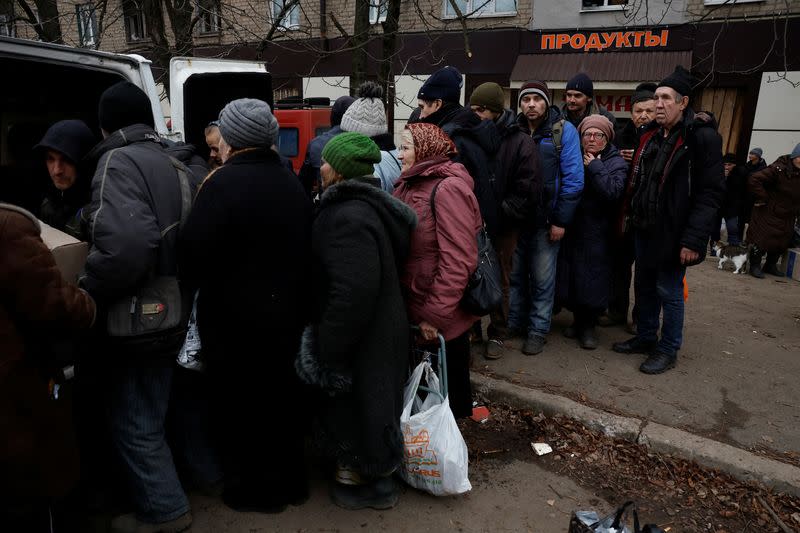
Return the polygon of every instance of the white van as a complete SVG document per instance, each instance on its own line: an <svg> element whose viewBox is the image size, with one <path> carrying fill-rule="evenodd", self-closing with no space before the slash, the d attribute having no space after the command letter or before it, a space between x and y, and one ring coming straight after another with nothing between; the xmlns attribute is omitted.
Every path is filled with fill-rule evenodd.
<svg viewBox="0 0 800 533"><path fill-rule="evenodd" d="M209 122L216 119L222 107L231 100L244 97L260 98L272 104L272 82L265 63L201 58L173 58L170 65L171 130L167 127L150 61L138 55L124 55L0 36L0 72L4 72L4 83L0 84L0 202L9 202L36 211L49 179L43 161L32 150L52 123L66 119L82 119L100 136L97 115L99 97L106 88L121 80L127 80L139 86L150 97L157 132L167 137L194 144L203 158L207 155L203 130Z"/></svg>

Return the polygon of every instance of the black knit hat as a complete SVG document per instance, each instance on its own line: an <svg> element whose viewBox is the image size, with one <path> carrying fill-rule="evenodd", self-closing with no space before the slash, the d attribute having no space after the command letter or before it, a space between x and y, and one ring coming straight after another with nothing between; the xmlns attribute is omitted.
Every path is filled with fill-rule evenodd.
<svg viewBox="0 0 800 533"><path fill-rule="evenodd" d="M356 99L348 95L347 94L346 96L342 96L336 99L331 109L331 126L340 126L342 118L344 114L350 106Z"/></svg>
<svg viewBox="0 0 800 533"><path fill-rule="evenodd" d="M463 83L462 75L459 70L451 66L446 66L441 69L433 73L423 85L418 93L418 99L427 100L433 100L440 99L444 102L459 102Z"/></svg>
<svg viewBox="0 0 800 533"><path fill-rule="evenodd" d="M150 100L141 88L128 81L120 81L104 91L100 98L98 113L100 127L110 134L122 128L136 124L143 124L154 128L154 119Z"/></svg>
<svg viewBox="0 0 800 533"><path fill-rule="evenodd" d="M646 83L641 83L636 87L632 96L631 103L634 104L654 99L655 95L654 94L658 86L654 83L644 82Z"/></svg>
<svg viewBox="0 0 800 533"><path fill-rule="evenodd" d="M722 160L723 164L727 163L736 164L736 158L735 154L731 153L728 153L723 156Z"/></svg>
<svg viewBox="0 0 800 533"><path fill-rule="evenodd" d="M680 96L690 96L696 81L689 71L682 66L678 65L672 73L661 81L658 85L658 87L668 87L674 89Z"/></svg>
<svg viewBox="0 0 800 533"><path fill-rule="evenodd" d="M593 82L587 74L583 73L578 73L568 81L565 90L572 90L580 92L590 98L593 98Z"/></svg>
<svg viewBox="0 0 800 533"><path fill-rule="evenodd" d="M47 131L41 140L33 149L51 149L61 153L69 159L73 164L78 164L93 147L96 140L94 135L90 129L83 121L77 120L63 120L52 125Z"/></svg>

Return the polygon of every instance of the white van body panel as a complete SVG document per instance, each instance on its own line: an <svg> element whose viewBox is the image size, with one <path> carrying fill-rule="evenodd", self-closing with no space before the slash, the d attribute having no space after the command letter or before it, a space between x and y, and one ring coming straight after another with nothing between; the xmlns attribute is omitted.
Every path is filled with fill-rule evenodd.
<svg viewBox="0 0 800 533"><path fill-rule="evenodd" d="M185 120L184 113L184 84L192 76L196 74L237 73L258 73L269 74L266 62L235 60L227 60L212 58L182 57L171 58L170 65L170 96L172 132L183 138Z"/></svg>

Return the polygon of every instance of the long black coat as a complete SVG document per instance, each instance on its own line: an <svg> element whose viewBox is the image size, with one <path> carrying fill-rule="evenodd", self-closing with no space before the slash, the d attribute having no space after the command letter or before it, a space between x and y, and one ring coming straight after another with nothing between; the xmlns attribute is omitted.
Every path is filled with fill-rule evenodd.
<svg viewBox="0 0 800 533"><path fill-rule="evenodd" d="M716 122L696 118L694 112L687 108L681 122L674 127L681 128L681 141L664 173L657 203L657 224L653 229L640 230L647 247L636 257L641 264L652 267L660 265L675 266L680 265L680 249L685 247L698 253L698 259L691 264L700 264L705 258L709 237L716 220L725 190L725 180L723 172L721 138L716 129ZM661 134L661 129L654 120L650 125L645 128L634 156L634 168L643 149L653 136ZM638 179L635 188L641 183Z"/></svg>
<svg viewBox="0 0 800 533"><path fill-rule="evenodd" d="M318 442L341 463L356 469L363 474L375 476L390 472L400 464L404 447L398 421L402 410L403 384L408 374L409 325L401 289L399 273L406 260L412 231L417 219L413 210L364 178L347 180L332 186L324 192L313 228L314 309L311 326L306 329L296 367L302 380L329 393L315 410L319 415L323 434Z"/></svg>
<svg viewBox="0 0 800 533"><path fill-rule="evenodd" d="M599 157L590 163L584 170L584 188L571 225L567 227L560 251L557 275L557 298L560 303L573 310L578 306L601 310L607 308L612 264L611 243L614 237L618 203L623 193L628 168L626 163L614 145L608 144Z"/></svg>

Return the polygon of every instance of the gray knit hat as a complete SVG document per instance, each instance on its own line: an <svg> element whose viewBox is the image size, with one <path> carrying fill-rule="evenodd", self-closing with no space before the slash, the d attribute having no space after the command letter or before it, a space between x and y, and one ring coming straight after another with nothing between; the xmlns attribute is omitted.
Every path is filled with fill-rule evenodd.
<svg viewBox="0 0 800 533"><path fill-rule="evenodd" d="M382 100L383 89L373 82L365 82L358 90L359 98L353 102L343 115L340 126L343 131L361 133L369 137L373 137L388 132L388 127L385 110Z"/></svg>
<svg viewBox="0 0 800 533"><path fill-rule="evenodd" d="M272 113L269 105L262 100L245 98L232 101L223 108L219 116L219 127L222 138L233 148L238 149L256 147L269 148L276 142L279 132L279 123Z"/></svg>

